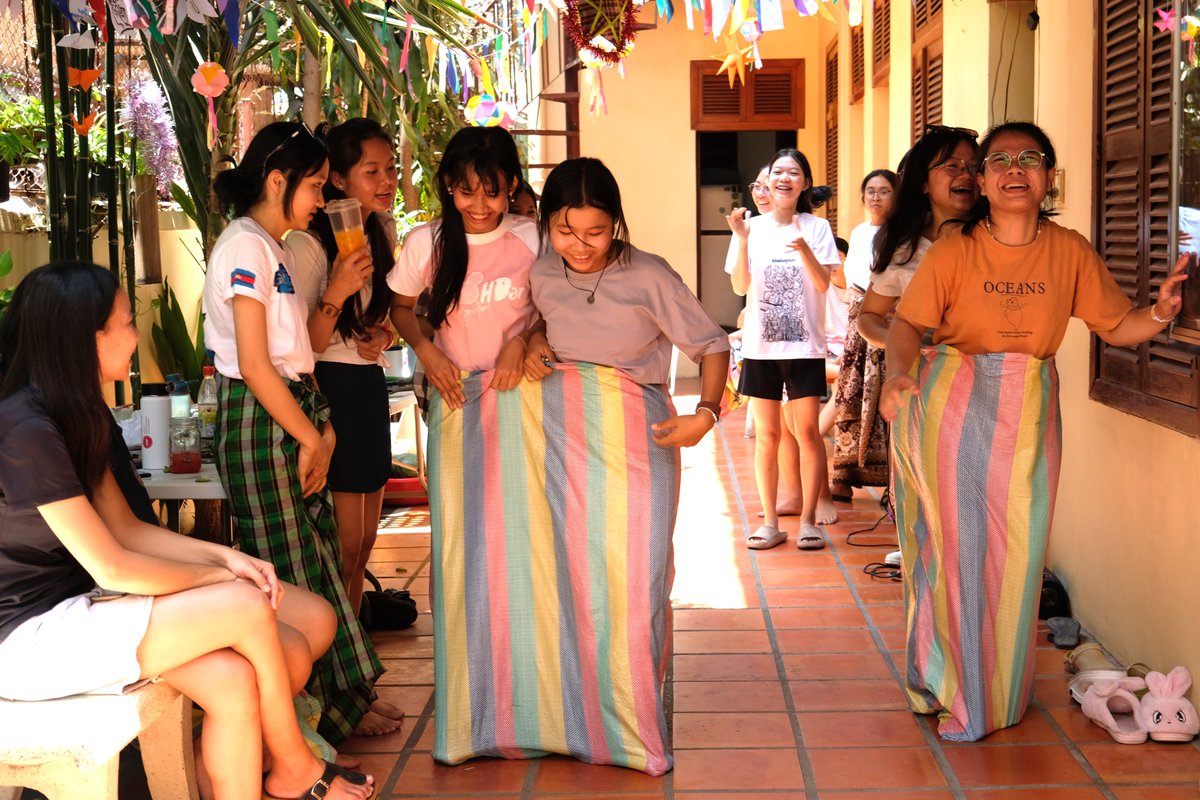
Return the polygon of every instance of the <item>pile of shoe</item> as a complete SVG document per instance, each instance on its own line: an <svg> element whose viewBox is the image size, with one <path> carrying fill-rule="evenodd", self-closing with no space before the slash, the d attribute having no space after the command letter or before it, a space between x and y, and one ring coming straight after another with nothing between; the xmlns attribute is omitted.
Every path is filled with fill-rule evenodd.
<svg viewBox="0 0 1200 800"><path fill-rule="evenodd" d="M1184 696L1192 683L1192 676L1185 666L1176 667L1167 674L1151 670L1143 664L1135 664L1125 669L1114 663L1096 643L1086 643L1073 650L1066 658L1067 670L1075 673L1069 681L1069 690L1073 699L1080 703L1082 712L1095 724L1105 729L1117 743L1138 744L1150 739L1161 742L1188 742L1200 733L1200 718L1194 705Z"/></svg>

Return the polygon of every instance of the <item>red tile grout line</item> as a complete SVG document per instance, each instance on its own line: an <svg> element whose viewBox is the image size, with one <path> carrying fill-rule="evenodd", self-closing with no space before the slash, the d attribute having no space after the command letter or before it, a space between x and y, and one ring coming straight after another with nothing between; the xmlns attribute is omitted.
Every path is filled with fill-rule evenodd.
<svg viewBox="0 0 1200 800"><path fill-rule="evenodd" d="M815 777L815 772L806 748L787 674L766 594L758 564L758 553L751 552L751 564L759 606L764 618L764 624L795 743L795 749L803 777L805 797L809 800L819 800ZM725 457L726 467L729 471L731 488L743 533L749 533L750 525L742 498L739 480L723 425L717 425L717 430Z"/></svg>
<svg viewBox="0 0 1200 800"><path fill-rule="evenodd" d="M433 717L435 700L436 695L432 693L401 749L391 772L377 792L377 796L383 798L389 798L394 796L395 787L421 739L428 724ZM422 797L422 795L408 795L408 797ZM434 797L429 794L424 797Z"/></svg>

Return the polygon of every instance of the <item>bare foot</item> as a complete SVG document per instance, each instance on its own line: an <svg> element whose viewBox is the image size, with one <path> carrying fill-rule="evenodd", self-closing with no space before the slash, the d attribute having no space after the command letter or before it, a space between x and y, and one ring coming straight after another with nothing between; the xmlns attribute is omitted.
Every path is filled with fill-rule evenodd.
<svg viewBox="0 0 1200 800"><path fill-rule="evenodd" d="M324 795L329 800L364 800L372 796L374 780L372 776L355 773L339 774L335 772L336 768L328 767L324 762L317 760L313 766L300 772L286 771L282 769L274 769L267 776L263 784L264 798L288 798L304 796L320 783L330 778L328 785L328 793Z"/></svg>
<svg viewBox="0 0 1200 800"><path fill-rule="evenodd" d="M353 731L353 735L360 736L376 736L388 734L399 730L402 726L402 721L387 717L373 711L368 711Z"/></svg>
<svg viewBox="0 0 1200 800"><path fill-rule="evenodd" d="M838 519L838 512L831 499L826 497L823 497L818 500L815 514L816 520L816 524L821 525L835 524Z"/></svg>
<svg viewBox="0 0 1200 800"><path fill-rule="evenodd" d="M398 721L403 721L405 717L405 712L397 706L382 699L376 699L370 707L370 711L374 712L384 717Z"/></svg>
<svg viewBox="0 0 1200 800"><path fill-rule="evenodd" d="M844 502L848 502L851 500L843 500L840 498L850 498L852 501L853 493L853 487L847 483L839 481L835 481L831 483L831 495L835 501Z"/></svg>
<svg viewBox="0 0 1200 800"><path fill-rule="evenodd" d="M355 770L361 766L361 758L354 755L338 753L335 760L338 766L346 769Z"/></svg>
<svg viewBox="0 0 1200 800"><path fill-rule="evenodd" d="M784 501L777 503L777 516L793 516L800 515L802 511L802 500L795 500L793 501ZM758 518L764 517L764 512L758 512Z"/></svg>

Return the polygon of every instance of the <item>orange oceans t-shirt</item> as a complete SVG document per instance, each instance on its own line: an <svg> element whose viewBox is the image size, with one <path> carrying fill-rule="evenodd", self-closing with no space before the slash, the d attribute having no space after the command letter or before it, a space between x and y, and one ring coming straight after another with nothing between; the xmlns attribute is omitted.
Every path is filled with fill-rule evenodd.
<svg viewBox="0 0 1200 800"><path fill-rule="evenodd" d="M933 342L951 346L965 353L1018 352L1046 358L1058 351L1071 316L1081 318L1092 331L1107 331L1117 326L1133 306L1113 279L1102 259L1082 235L1044 220L1039 236L1031 244L1013 247L996 242L981 223L969 235L956 230L943 236L927 251L898 307L897 314L918 328L934 328Z"/></svg>

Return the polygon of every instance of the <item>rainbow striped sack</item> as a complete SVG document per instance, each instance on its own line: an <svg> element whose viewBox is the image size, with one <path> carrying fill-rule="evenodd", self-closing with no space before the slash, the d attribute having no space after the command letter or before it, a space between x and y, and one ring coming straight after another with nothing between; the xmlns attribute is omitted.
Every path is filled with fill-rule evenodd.
<svg viewBox="0 0 1200 800"><path fill-rule="evenodd" d="M1053 361L1010 352L969 356L945 346L923 352L917 377L920 389L897 419L892 430L893 490L906 575L904 585L907 621L906 676L910 706L919 713L940 713L939 734L947 740L976 741L992 731L1019 723L1032 697L1036 628L1043 564L1058 480L1061 440L1057 373Z"/></svg>
<svg viewBox="0 0 1200 800"><path fill-rule="evenodd" d="M668 398L658 387L640 385L613 368L559 364L551 376L504 393L488 389L492 372L473 374L464 381L466 406L449 412L435 392L428 412L436 698L434 759L453 765L480 755L517 759L559 752L595 764L615 764L659 775L672 768L661 691L670 645L671 536L677 503L679 452L653 443L648 426L675 414Z"/></svg>

